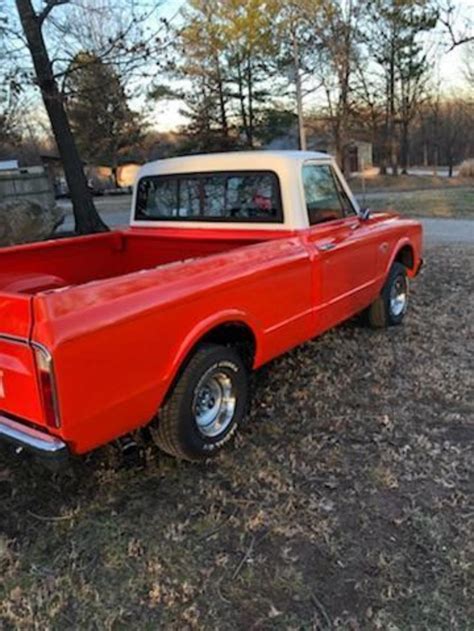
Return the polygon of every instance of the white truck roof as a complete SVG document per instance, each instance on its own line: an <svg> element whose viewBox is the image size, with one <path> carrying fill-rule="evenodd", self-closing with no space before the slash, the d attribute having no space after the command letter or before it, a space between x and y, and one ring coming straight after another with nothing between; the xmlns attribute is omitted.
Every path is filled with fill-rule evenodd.
<svg viewBox="0 0 474 631"><path fill-rule="evenodd" d="M238 222L218 223L186 220L186 222L174 221L159 222L135 219L136 185L134 192L130 224L134 227L174 227L228 229L254 230L258 229L271 230L294 230L308 227L308 220L304 200L302 176L302 165L309 163L330 164L334 167L355 207L359 209L333 158L328 154L320 152L302 151L283 151L257 150L250 151L202 154L153 161L142 166L137 175L137 182L144 177L175 174L194 173L231 172L253 170L274 172L278 177L280 184L284 218L283 222L278 224Z"/></svg>

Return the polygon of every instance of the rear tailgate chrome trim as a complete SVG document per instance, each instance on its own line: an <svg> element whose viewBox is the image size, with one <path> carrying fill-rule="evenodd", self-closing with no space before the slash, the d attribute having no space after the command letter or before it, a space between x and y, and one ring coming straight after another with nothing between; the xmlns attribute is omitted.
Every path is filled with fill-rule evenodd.
<svg viewBox="0 0 474 631"><path fill-rule="evenodd" d="M5 341L24 345L28 345L29 342L28 339L23 338L3 333L0 332L0 340L4 340Z"/></svg>
<svg viewBox="0 0 474 631"><path fill-rule="evenodd" d="M59 439L46 433L30 427L0 414L0 439L12 443L18 447L23 448L40 456L48 459L61 460L67 458L69 452L66 443Z"/></svg>

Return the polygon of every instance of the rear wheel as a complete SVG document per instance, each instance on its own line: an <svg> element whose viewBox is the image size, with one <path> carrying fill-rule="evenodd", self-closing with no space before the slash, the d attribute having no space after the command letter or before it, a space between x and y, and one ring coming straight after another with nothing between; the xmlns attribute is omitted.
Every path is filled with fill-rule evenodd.
<svg viewBox="0 0 474 631"><path fill-rule="evenodd" d="M167 400L150 429L154 440L161 449L171 455L191 461L200 460L214 456L234 434L246 411L248 396L248 372L240 356L234 349L218 345L208 344L200 347L184 369Z"/></svg>
<svg viewBox="0 0 474 631"><path fill-rule="evenodd" d="M408 280L405 266L396 261L391 268L383 288L379 296L367 310L367 316L369 324L374 328L383 328L400 324L403 320L406 314L408 307L408 301L409 293Z"/></svg>

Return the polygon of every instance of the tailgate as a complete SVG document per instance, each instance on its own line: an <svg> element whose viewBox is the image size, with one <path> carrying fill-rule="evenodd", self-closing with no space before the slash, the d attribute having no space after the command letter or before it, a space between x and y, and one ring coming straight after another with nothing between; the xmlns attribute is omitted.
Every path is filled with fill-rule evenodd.
<svg viewBox="0 0 474 631"><path fill-rule="evenodd" d="M0 293L0 411L39 424L44 424L40 392L38 384L35 362L34 353L28 342L32 324L32 312L31 297L4 293Z"/></svg>

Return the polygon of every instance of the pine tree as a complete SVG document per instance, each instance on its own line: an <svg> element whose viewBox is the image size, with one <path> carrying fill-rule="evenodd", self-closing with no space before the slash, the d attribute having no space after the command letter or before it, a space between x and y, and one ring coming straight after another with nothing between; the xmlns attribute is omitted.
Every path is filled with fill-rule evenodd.
<svg viewBox="0 0 474 631"><path fill-rule="evenodd" d="M119 77L112 66L104 63L92 53L80 52L74 59L69 69L66 85L67 108L78 147L81 155L85 161L92 163L111 167L115 177L120 161L139 141L143 132L143 126L140 122L138 114L130 110L126 93Z"/></svg>
<svg viewBox="0 0 474 631"><path fill-rule="evenodd" d="M371 55L378 66L382 69L385 86L385 154L382 166L382 172L388 159L394 175L398 175L398 137L397 124L401 125L402 167L406 170L408 155L409 126L416 112L424 85L424 77L428 69L427 59L420 41L420 35L434 28L437 22L437 11L431 0L373 0L370 5L370 19L368 23L367 36Z"/></svg>

